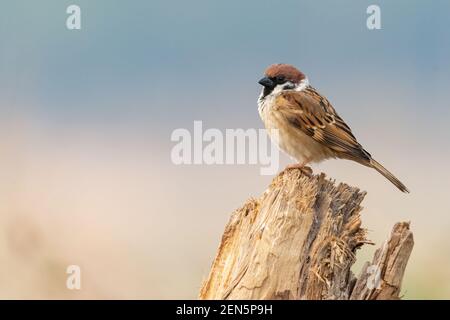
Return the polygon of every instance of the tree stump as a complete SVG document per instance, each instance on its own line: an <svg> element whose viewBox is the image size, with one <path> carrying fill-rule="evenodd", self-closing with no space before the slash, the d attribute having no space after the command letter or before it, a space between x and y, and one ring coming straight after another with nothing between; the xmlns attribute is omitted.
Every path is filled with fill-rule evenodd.
<svg viewBox="0 0 450 320"><path fill-rule="evenodd" d="M325 174L309 176L297 169L291 169L283 172L274 179L269 187L259 199L250 199L244 206L233 213L226 227L216 256L209 275L198 294L200 299L392 299L398 299L402 280L408 259L413 247L413 236L408 223L404 222L395 224L390 237L382 247L376 251L373 261L365 264L358 280L350 270L355 261L356 250L363 245L371 242L366 239L366 230L361 228L360 205L366 193L342 183L337 186L333 181L326 179Z"/></svg>

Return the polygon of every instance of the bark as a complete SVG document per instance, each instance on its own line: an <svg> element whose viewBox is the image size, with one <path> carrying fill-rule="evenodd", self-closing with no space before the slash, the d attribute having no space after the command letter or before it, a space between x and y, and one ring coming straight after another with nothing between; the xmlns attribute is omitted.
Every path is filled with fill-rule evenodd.
<svg viewBox="0 0 450 320"><path fill-rule="evenodd" d="M409 223L396 224L390 238L376 253L372 262L365 265L358 280L350 270L355 261L356 250L366 243L372 243L366 239L366 230L361 227L361 202L366 194L357 188L342 184L337 185L323 174L312 176L306 175L299 170L289 170L278 175L259 199L250 199L244 206L233 213L226 227L209 275L200 291L199 299L394 299L398 298L405 268L413 246L412 234L409 230Z"/></svg>

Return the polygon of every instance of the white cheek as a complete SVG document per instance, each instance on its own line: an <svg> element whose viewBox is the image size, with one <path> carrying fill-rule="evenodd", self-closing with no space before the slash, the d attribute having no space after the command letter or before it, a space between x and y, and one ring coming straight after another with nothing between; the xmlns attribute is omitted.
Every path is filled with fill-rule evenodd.
<svg viewBox="0 0 450 320"><path fill-rule="evenodd" d="M278 85L277 85L271 93L272 95L276 95L282 91L284 90L284 88L285 84L280 84Z"/></svg>
<svg viewBox="0 0 450 320"><path fill-rule="evenodd" d="M309 86L309 82L308 78L306 78L302 80L295 89L297 91L301 91L305 89L305 88Z"/></svg>

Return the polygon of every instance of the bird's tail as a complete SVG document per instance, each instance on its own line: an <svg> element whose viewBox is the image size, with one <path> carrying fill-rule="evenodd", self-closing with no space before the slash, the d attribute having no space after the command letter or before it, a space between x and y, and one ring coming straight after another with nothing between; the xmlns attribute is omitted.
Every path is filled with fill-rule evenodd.
<svg viewBox="0 0 450 320"><path fill-rule="evenodd" d="M370 159L370 165L380 173L391 182L400 190L405 193L409 193L409 191L405 185L399 180L390 172L379 163L373 159Z"/></svg>

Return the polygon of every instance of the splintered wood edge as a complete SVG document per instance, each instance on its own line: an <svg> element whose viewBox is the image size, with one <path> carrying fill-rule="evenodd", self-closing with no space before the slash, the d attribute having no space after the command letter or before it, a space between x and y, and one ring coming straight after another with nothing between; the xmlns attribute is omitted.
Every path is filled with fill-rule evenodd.
<svg viewBox="0 0 450 320"><path fill-rule="evenodd" d="M241 208L235 210L232 214L226 226L222 237L208 277L203 283L199 295L199 299L217 299L217 294L219 294L220 290L219 286L224 283L228 283L231 272L224 272L228 265L232 265L234 261L229 261L237 256L230 254L234 243L237 239L234 235L239 228L239 226L248 215L254 215L258 213L259 201L251 197ZM210 295L214 292L214 296ZM224 279L225 276L228 279Z"/></svg>
<svg viewBox="0 0 450 320"><path fill-rule="evenodd" d="M300 185L304 188L319 187L322 189L302 193L315 195L321 192L331 195L339 194L353 197L352 202L357 202L356 212L352 212L353 219L346 224L345 228L347 237L354 236L355 242L354 247L357 248L365 243L371 243L365 239L366 230L360 227L361 223L359 213L362 209L360 203L366 194L358 188L350 186L344 183L335 184L335 180L327 179L324 173L317 174L312 176L306 175L300 170L295 169L293 170L283 171L272 180L269 186L258 199L251 198L240 208L233 212L225 229L208 277L203 282L199 295L199 299L222 299L226 298L234 286L230 281L231 280L231 271L226 267L233 266L237 258L232 250L239 238L235 236L236 231L241 232L240 228L244 220L248 218L252 222L258 214L260 205L274 190L278 190L288 184L295 184ZM304 201L307 199L302 198L297 201Z"/></svg>
<svg viewBox="0 0 450 320"><path fill-rule="evenodd" d="M372 262L366 262L356 283L350 298L355 300L383 300L400 299L400 295L401 285L408 261L414 245L413 233L410 230L410 222L399 222L394 225L389 238L380 248L376 249Z"/></svg>
<svg viewBox="0 0 450 320"><path fill-rule="evenodd" d="M274 190L289 182L304 183L314 183L318 185L327 185L326 191L332 193L347 192L357 195L353 200L358 202L356 214L347 223L345 229L349 236L356 235L353 239L353 248L358 248L364 244L374 244L366 238L367 230L362 228L359 213L362 209L361 202L366 194L358 188L350 186L344 183L335 184L335 180L326 178L324 173L311 176L307 176L299 170L289 170L281 173L275 177L259 199L250 199L240 208L233 212L225 229L208 277L203 283L199 295L200 299L222 299L227 297L232 287L230 283L232 279L230 269L238 258L232 251L238 239L235 235L236 230L242 232L240 226L246 218L253 222L259 211L260 203ZM409 230L409 223L399 223L394 226L389 243L392 250L386 249L391 254L402 257L399 263L394 259L382 253L382 248L378 249L378 259L376 253L372 264L379 262L380 266L385 266L383 276L382 290L378 290L377 294L365 290L368 278L367 270L371 263L366 263L358 280L350 271L349 286L349 299L364 299L376 297L381 298L387 296L391 297L398 296L404 271L413 245L412 234Z"/></svg>

